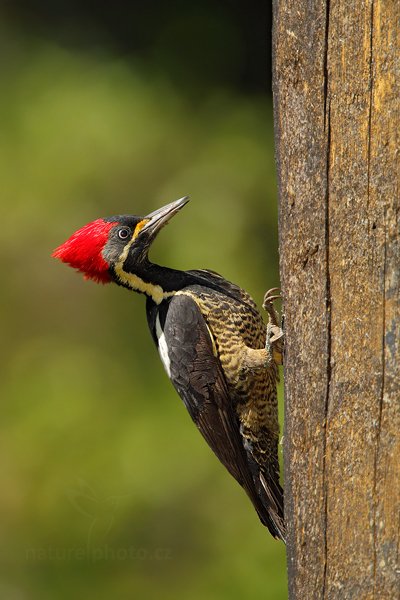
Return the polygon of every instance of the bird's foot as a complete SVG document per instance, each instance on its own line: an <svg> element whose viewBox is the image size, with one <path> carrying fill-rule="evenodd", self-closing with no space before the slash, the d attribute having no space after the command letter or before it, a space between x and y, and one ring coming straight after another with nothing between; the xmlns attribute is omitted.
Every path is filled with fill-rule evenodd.
<svg viewBox="0 0 400 600"><path fill-rule="evenodd" d="M274 301L282 298L280 288L272 288L268 290L264 296L263 304L262 305L263 309L267 311L269 315L269 320L273 325L280 326L280 319L278 314L274 306Z"/></svg>
<svg viewBox="0 0 400 600"><path fill-rule="evenodd" d="M269 317L269 321L267 325L267 334L265 347L267 351L277 364L283 364L283 353L284 339L283 341L284 333L281 324L281 320L273 304L276 299L281 299L280 288L272 288L264 295L263 307L268 313Z"/></svg>

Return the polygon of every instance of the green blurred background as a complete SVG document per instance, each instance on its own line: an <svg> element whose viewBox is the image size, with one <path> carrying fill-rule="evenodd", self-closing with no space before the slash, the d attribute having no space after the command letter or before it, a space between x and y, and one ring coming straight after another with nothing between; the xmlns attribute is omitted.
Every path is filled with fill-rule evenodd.
<svg viewBox="0 0 400 600"><path fill-rule="evenodd" d="M145 322L144 298L116 287L95 285L50 258L51 251L85 222L115 213L143 214L189 193L192 200L155 242L153 260L179 269L210 267L246 288L260 304L265 290L278 284L277 253L277 219L269 65L270 13L267 3L215 2L95 3L51 1L33 3L18 1L0 9L1 52L0 141L2 200L1 221L2 307L1 384L1 561L0 600L93 598L286 599L285 548L264 530L244 493L217 461L196 430L163 371Z"/></svg>

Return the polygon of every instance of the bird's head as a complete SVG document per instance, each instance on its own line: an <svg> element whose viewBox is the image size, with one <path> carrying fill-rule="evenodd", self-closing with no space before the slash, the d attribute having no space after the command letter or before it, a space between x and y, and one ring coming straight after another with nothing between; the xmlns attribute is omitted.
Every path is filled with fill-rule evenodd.
<svg viewBox="0 0 400 600"><path fill-rule="evenodd" d="M104 283L115 281L121 284L125 273L133 273L146 263L149 249L156 236L161 229L188 201L189 197L184 197L142 217L124 215L95 220L78 230L67 240L54 251L52 256L61 260L84 274L85 278Z"/></svg>

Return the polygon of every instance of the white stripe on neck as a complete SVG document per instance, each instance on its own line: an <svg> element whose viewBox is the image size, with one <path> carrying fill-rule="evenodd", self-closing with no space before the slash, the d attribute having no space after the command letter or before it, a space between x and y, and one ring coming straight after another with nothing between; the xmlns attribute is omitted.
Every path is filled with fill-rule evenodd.
<svg viewBox="0 0 400 600"><path fill-rule="evenodd" d="M122 283L127 284L132 289L139 292L144 293L152 298L156 304L160 304L164 299L174 295L176 291L168 292L164 291L160 285L146 282L138 276L132 273L124 272L121 261L114 266L115 272Z"/></svg>

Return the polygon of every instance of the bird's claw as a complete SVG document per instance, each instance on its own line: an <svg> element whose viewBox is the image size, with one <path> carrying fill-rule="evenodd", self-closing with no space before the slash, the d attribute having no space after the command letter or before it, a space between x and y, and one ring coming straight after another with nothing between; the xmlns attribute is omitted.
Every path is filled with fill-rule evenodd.
<svg viewBox="0 0 400 600"><path fill-rule="evenodd" d="M282 298L279 288L272 288L266 292L263 302L263 307L268 313L269 317L269 321L267 325L266 348L268 352L274 359L277 364L283 364L283 338L284 334L281 325L279 316L273 304L275 300Z"/></svg>
<svg viewBox="0 0 400 600"><path fill-rule="evenodd" d="M275 287L268 290L264 296L263 305L263 309L267 311L269 315L269 322L279 327L281 326L280 318L274 306L274 301L282 298L280 288Z"/></svg>
<svg viewBox="0 0 400 600"><path fill-rule="evenodd" d="M262 305L263 309L269 312L273 306L273 302L278 299L282 299L280 288L274 287L276 288L272 288L265 293L263 303Z"/></svg>

